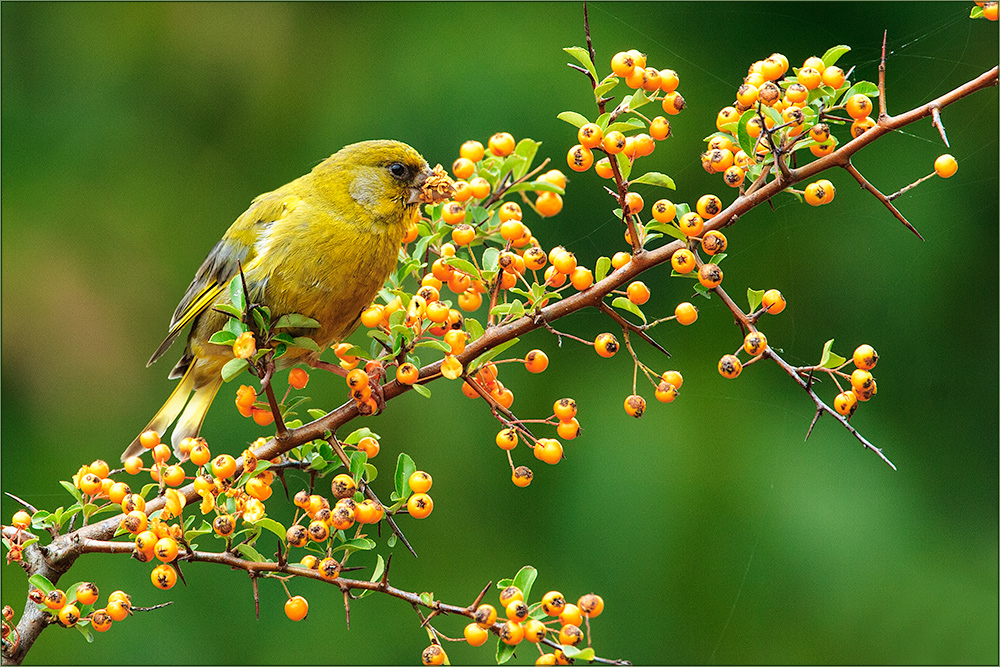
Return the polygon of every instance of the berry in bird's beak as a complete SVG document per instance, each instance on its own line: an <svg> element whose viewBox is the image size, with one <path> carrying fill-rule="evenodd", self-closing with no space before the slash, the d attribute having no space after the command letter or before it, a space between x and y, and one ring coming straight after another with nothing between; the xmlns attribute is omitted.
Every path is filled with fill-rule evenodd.
<svg viewBox="0 0 1000 667"><path fill-rule="evenodd" d="M436 204L452 197L455 193L454 184L441 165L437 164L433 170L426 169L422 172L414 186L411 190L411 194L408 200L409 204L419 203Z"/></svg>

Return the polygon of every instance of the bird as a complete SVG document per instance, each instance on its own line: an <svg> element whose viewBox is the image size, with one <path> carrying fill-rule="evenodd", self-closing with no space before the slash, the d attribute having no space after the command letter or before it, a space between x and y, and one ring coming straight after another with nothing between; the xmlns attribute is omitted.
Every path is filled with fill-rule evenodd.
<svg viewBox="0 0 1000 667"><path fill-rule="evenodd" d="M228 316L215 307L230 302L229 282L246 280L247 302L269 307L273 321L285 314L297 313L316 320L318 327L284 330L313 340L321 351L353 333L364 309L368 307L396 265L398 248L421 203L438 203L453 194L451 183L439 165L432 171L423 157L411 146L395 140L371 140L347 145L314 167L310 172L273 191L257 196L209 252L172 315L167 335L147 363L148 368L164 354L187 326L191 326L184 351L168 377L181 380L144 430L162 435L176 421L170 440L178 456L182 439L197 436L210 406L223 381L221 370L235 356L231 345L213 344L208 339L225 326ZM340 369L319 359L318 352L291 346L275 363L279 370L299 363ZM122 462L144 450L138 436L122 454Z"/></svg>

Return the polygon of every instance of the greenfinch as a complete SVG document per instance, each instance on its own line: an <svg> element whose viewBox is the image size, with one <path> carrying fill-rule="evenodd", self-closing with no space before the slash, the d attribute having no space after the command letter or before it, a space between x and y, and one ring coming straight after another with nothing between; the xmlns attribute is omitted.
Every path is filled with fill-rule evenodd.
<svg viewBox="0 0 1000 667"><path fill-rule="evenodd" d="M197 436L207 412L222 383L221 368L234 357L232 346L210 343L210 337L225 326L227 316L213 306L230 303L229 281L239 280L240 266L245 277L248 302L269 307L273 319L294 312L316 320L320 327L287 330L291 335L312 337L320 351L352 334L361 316L396 265L399 245L421 202L436 203L452 193L446 176L444 187L419 152L399 141L379 140L349 144L316 166L311 172L274 191L258 196L210 251L173 314L167 336L153 354L147 366L159 359L188 325L192 325L183 355L168 376L181 381L145 429L162 434L176 421L171 440L176 453L183 438ZM333 366L319 361L318 353L302 348L291 348L276 362L280 369L299 363ZM122 454L122 461L143 451L138 436Z"/></svg>

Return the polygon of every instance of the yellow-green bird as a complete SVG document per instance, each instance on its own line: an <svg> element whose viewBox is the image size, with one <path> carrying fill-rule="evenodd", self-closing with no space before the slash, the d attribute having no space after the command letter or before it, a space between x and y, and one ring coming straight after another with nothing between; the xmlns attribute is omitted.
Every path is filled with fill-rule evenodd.
<svg viewBox="0 0 1000 667"><path fill-rule="evenodd" d="M192 324L183 355L168 377L182 380L145 429L162 434L177 420L171 439L176 453L182 438L197 436L211 403L222 383L221 368L234 357L232 346L209 343L210 336L224 327L228 317L212 307L229 302L229 281L240 280L238 267L242 266L250 302L269 307L273 319L296 312L318 321L320 327L289 331L292 335L311 337L321 350L347 337L357 327L362 310L369 305L396 264L401 239L421 201L434 202L450 195L450 186L428 191L424 184L433 173L419 152L399 141L379 140L350 144L316 166L311 172L272 192L258 196L208 254L173 314L167 337L150 358L148 366L162 356L188 324ZM301 363L317 365L318 353L291 347L278 361L279 368ZM144 450L137 437L122 455L122 461Z"/></svg>

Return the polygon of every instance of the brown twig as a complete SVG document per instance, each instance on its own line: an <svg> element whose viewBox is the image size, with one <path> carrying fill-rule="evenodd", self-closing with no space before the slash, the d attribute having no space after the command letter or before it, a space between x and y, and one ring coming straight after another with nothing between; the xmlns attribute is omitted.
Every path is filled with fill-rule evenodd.
<svg viewBox="0 0 1000 667"><path fill-rule="evenodd" d="M891 213L921 240L925 240L922 236L916 229L895 207L888 198L876 188L853 166L852 162L849 161L842 167L857 180L861 187L872 194L889 209ZM901 192L894 195L898 196Z"/></svg>

